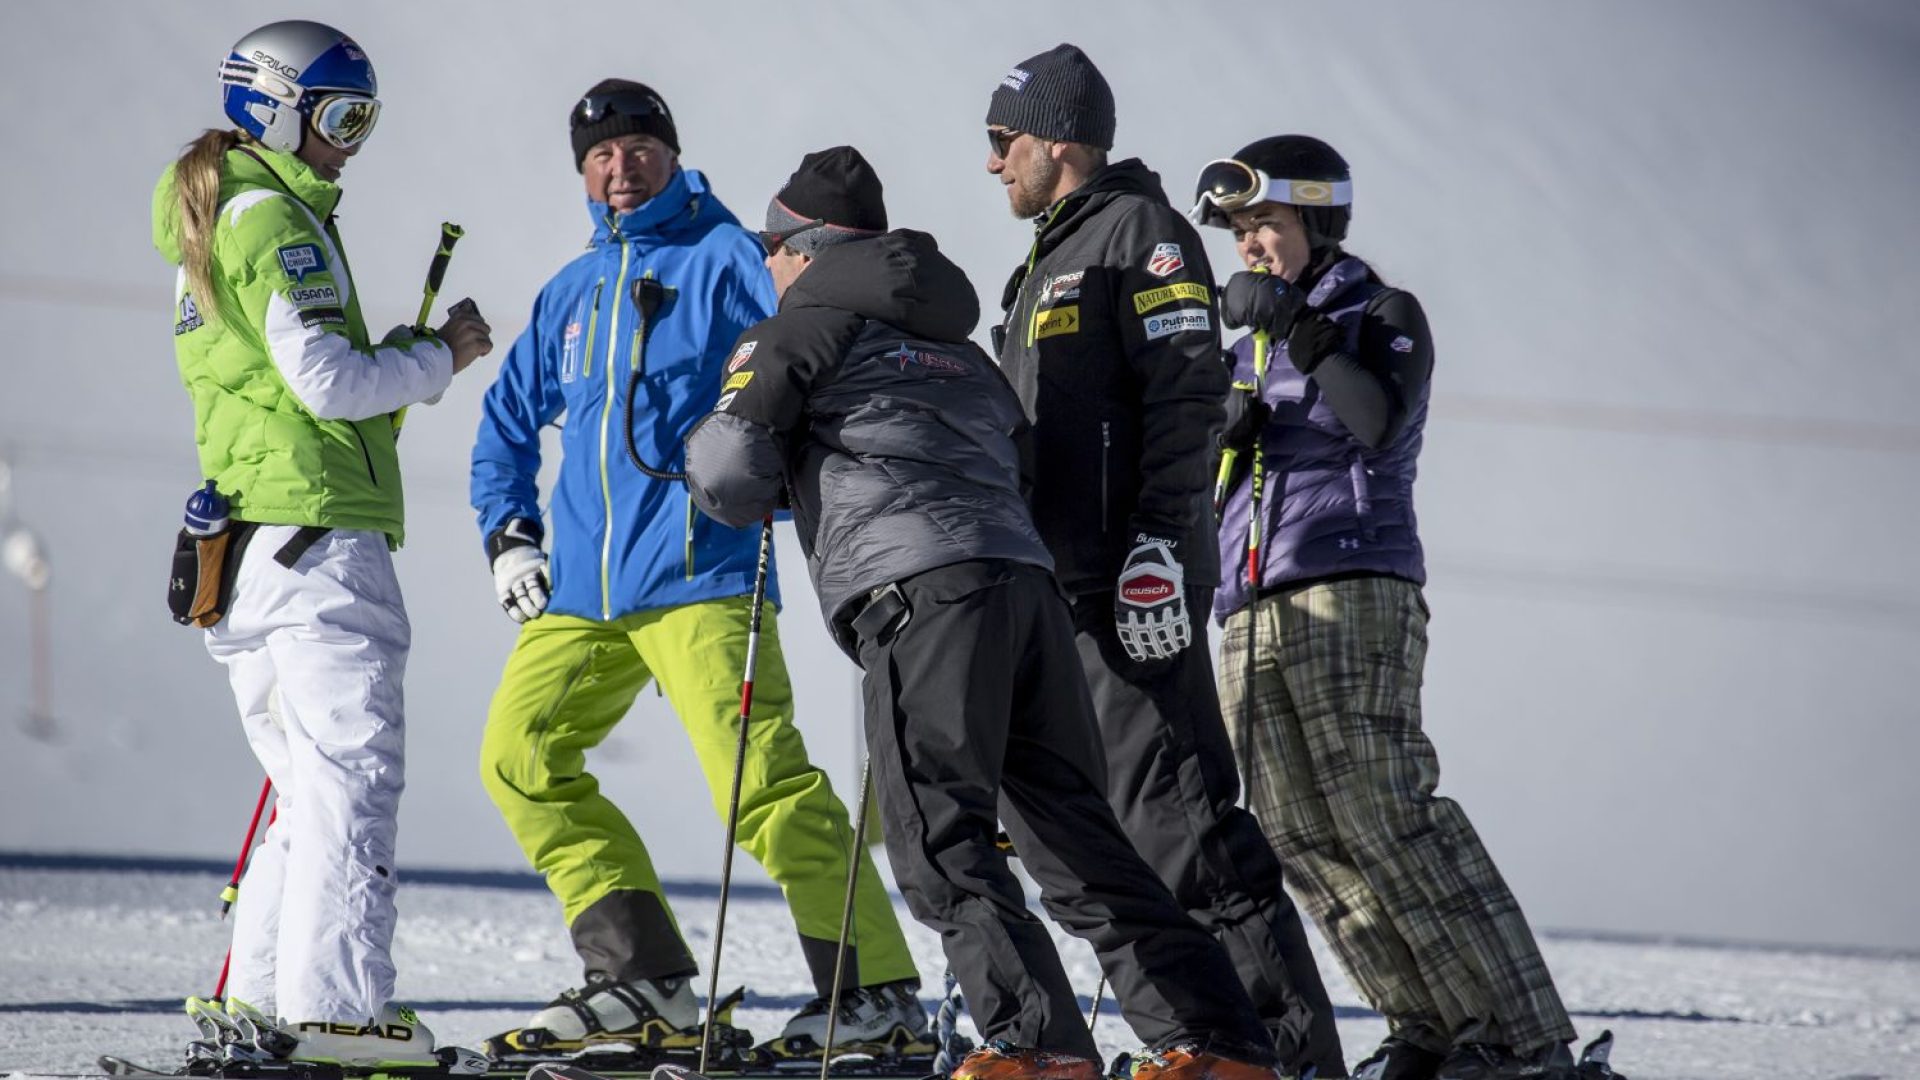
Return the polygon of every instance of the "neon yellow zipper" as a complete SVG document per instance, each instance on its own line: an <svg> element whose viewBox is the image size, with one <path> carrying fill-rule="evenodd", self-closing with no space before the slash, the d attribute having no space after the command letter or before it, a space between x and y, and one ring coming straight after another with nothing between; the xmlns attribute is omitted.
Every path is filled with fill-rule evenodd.
<svg viewBox="0 0 1920 1080"><path fill-rule="evenodd" d="M593 352L598 313L604 285L604 276L597 281L588 322L587 337L583 354L584 358L583 378L590 378Z"/></svg>
<svg viewBox="0 0 1920 1080"><path fill-rule="evenodd" d="M616 390L614 380L614 365L618 334L618 323L630 254L628 244L622 239L620 272L616 282L615 302L610 314L609 351L606 360L606 391L601 419L599 445L599 466L605 513L601 565L602 591L602 617L604 621L611 621L610 562L613 518L613 508L607 454L609 423Z"/></svg>
<svg viewBox="0 0 1920 1080"><path fill-rule="evenodd" d="M694 580L694 570L695 548L694 538L695 518L695 507L689 496L687 501L685 547L686 580L690 581Z"/></svg>

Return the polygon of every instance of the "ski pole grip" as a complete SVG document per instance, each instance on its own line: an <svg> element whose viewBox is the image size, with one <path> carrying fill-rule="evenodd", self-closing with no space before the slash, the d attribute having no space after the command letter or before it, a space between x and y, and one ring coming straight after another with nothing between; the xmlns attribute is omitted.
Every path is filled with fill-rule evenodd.
<svg viewBox="0 0 1920 1080"><path fill-rule="evenodd" d="M422 304L415 325L416 329L425 330L432 304L441 286L454 246L464 234L463 228L456 223L442 222L440 241L429 268Z"/></svg>

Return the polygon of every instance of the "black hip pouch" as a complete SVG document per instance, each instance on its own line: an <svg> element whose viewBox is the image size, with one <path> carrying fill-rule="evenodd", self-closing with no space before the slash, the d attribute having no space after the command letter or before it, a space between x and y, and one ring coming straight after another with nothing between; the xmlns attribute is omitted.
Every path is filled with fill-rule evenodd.
<svg viewBox="0 0 1920 1080"><path fill-rule="evenodd" d="M255 529L253 523L235 522L222 532L209 537L195 537L183 529L176 534L168 586L168 604L172 617L178 623L205 629L218 623L230 605L236 573L245 549Z"/></svg>

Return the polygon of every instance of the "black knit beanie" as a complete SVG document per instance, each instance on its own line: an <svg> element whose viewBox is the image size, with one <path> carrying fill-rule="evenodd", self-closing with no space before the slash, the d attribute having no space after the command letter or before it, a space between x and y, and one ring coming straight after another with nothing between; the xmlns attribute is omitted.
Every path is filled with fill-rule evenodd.
<svg viewBox="0 0 1920 1080"><path fill-rule="evenodd" d="M806 154L799 166L767 206L766 234L788 233L818 220L822 225L792 234L784 243L798 253L809 254L838 243L871 237L889 229L881 180L857 149L844 145Z"/></svg>
<svg viewBox="0 0 1920 1080"><path fill-rule="evenodd" d="M1046 139L1086 144L1104 150L1112 147L1116 123L1114 98L1108 83L1089 58L1075 45L1065 44L1024 61L1007 73L993 93L985 122Z"/></svg>
<svg viewBox="0 0 1920 1080"><path fill-rule="evenodd" d="M582 97L570 114L571 141L578 171L583 169L584 157L594 145L605 139L632 134L646 134L658 138L678 156L680 151L675 124L664 100L647 85L627 80L610 78L600 81Z"/></svg>

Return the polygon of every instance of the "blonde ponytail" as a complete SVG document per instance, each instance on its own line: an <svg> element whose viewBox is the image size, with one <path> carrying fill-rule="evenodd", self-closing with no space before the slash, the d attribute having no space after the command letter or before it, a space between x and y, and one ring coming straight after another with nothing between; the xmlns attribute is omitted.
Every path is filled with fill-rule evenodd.
<svg viewBox="0 0 1920 1080"><path fill-rule="evenodd" d="M213 240L220 200L221 170L226 154L244 139L243 133L233 130L208 129L187 146L175 165L178 223L182 261L189 288L202 318L211 321L218 317L217 300L212 279L212 258Z"/></svg>

